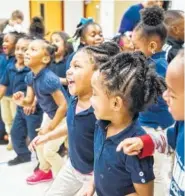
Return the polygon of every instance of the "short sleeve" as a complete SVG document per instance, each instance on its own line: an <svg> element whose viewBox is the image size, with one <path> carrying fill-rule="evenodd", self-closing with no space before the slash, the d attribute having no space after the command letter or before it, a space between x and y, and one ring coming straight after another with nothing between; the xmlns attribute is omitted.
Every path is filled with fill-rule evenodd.
<svg viewBox="0 0 185 196"><path fill-rule="evenodd" d="M34 73L30 72L26 75L25 79L25 83L29 86L32 86L33 84L33 74Z"/></svg>
<svg viewBox="0 0 185 196"><path fill-rule="evenodd" d="M136 156L127 156L126 158L125 167L126 165L126 170L130 173L131 177L133 183L140 184L145 184L153 180L154 180L153 166L154 160L153 162L153 157L147 157L143 159L140 159Z"/></svg>
<svg viewBox="0 0 185 196"><path fill-rule="evenodd" d="M48 75L47 79L46 77L45 80L43 82L43 88L45 92L45 93L50 94L51 94L58 90L61 90L61 86L63 85L61 85L59 77L58 77L55 75Z"/></svg>
<svg viewBox="0 0 185 196"><path fill-rule="evenodd" d="M5 86L9 86L10 85L9 72L7 67L5 71L5 72L1 78L0 80L0 84Z"/></svg>

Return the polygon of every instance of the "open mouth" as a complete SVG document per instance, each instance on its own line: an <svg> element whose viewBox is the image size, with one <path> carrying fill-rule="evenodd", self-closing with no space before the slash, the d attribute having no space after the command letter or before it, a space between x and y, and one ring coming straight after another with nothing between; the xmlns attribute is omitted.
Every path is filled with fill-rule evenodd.
<svg viewBox="0 0 185 196"><path fill-rule="evenodd" d="M3 47L3 52L6 53L7 51L7 47Z"/></svg>
<svg viewBox="0 0 185 196"><path fill-rule="evenodd" d="M69 78L67 78L68 84L68 86L70 86L74 84L75 83L74 80L73 80Z"/></svg>

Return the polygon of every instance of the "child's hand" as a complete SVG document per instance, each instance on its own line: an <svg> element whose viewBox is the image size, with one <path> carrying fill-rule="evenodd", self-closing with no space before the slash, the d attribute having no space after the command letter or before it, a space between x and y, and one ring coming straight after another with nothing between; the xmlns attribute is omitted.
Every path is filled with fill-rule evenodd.
<svg viewBox="0 0 185 196"><path fill-rule="evenodd" d="M49 137L46 133L46 135L39 135L34 138L31 142L29 146L30 147L28 147L31 152L35 151L36 147L39 145L46 143L48 140L49 142Z"/></svg>
<svg viewBox="0 0 185 196"><path fill-rule="evenodd" d="M13 95L13 100L16 104L17 105L22 106L22 103L25 97L23 92L20 91L14 94Z"/></svg>
<svg viewBox="0 0 185 196"><path fill-rule="evenodd" d="M50 132L52 130L48 127L50 126L44 126L46 127L41 127L35 130L40 133L37 134L39 135L44 135Z"/></svg>
<svg viewBox="0 0 185 196"><path fill-rule="evenodd" d="M36 107L34 103L33 105L29 107L25 107L23 108L24 112L26 115L30 115L35 113Z"/></svg>
<svg viewBox="0 0 185 196"><path fill-rule="evenodd" d="M143 144L142 140L138 137L134 137L136 138L130 138L126 139L119 144L116 150L119 151L123 150L124 153L128 155L138 155L141 151L142 147L143 149Z"/></svg>

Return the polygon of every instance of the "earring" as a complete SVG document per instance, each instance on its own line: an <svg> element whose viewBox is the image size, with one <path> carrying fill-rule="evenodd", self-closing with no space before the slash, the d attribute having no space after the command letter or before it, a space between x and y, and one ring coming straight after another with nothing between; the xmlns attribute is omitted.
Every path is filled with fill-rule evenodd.
<svg viewBox="0 0 185 196"><path fill-rule="evenodd" d="M152 54L155 54L155 50L152 50Z"/></svg>

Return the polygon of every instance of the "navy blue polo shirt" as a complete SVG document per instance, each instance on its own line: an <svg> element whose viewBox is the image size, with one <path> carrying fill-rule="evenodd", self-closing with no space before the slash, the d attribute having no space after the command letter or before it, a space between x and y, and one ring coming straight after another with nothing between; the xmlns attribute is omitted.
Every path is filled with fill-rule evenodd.
<svg viewBox="0 0 185 196"><path fill-rule="evenodd" d="M81 173L84 174L88 174L92 172L93 171L94 155L94 135L96 118L95 117L93 108L91 107L88 109L77 114L76 113L76 106L78 101L77 97L71 97L70 103L68 108L67 117L68 134L69 150L69 156L73 167Z"/></svg>
<svg viewBox="0 0 185 196"><path fill-rule="evenodd" d="M61 90L64 95L64 96L68 102L68 98L66 92L63 87L58 76L55 75L52 71L47 68L44 68L36 75L35 76L33 72L28 73L28 74L26 77L26 81L27 85L33 87L35 94L37 98L37 101L40 106L45 113L47 113L50 118L53 119L58 108L58 106L55 102L52 96L53 93L58 90Z"/></svg>
<svg viewBox="0 0 185 196"><path fill-rule="evenodd" d="M123 196L129 194L136 192L135 191L133 183L140 184L144 184L150 181L154 180L153 165L153 157L148 157L143 159L139 159L138 156L129 156L121 152L116 152L116 148L120 142L127 138L140 136L146 133L139 125L137 121L134 122L129 126L121 132L116 135L106 138L106 133L109 122L105 121L98 121L96 126L95 137L94 149L95 153L94 170L95 188L96 188L97 195L102 196Z"/></svg>
<svg viewBox="0 0 185 196"><path fill-rule="evenodd" d="M14 66L15 62L15 56L9 56L8 58L6 55L4 60L4 56L3 59L3 63L4 63L2 68L1 71L2 75L0 78L0 82L1 84L2 77L3 76L5 72L7 67L11 67ZM12 96L13 92L12 91L12 86L10 85L11 86L7 86L7 88L5 96L9 96L8 97Z"/></svg>
<svg viewBox="0 0 185 196"><path fill-rule="evenodd" d="M5 71L7 63L6 56L5 54L1 53L0 56L0 79L2 77Z"/></svg>
<svg viewBox="0 0 185 196"><path fill-rule="evenodd" d="M163 128L164 129L170 126L174 123L174 120L171 114L169 113L167 104L166 103L162 97L158 97L158 103L151 106L144 112L141 112L139 116L139 121L142 126L144 126L151 127L155 129L159 127ZM151 56L148 60L149 64L152 63L155 67L156 72L160 75L160 76L165 77L167 69L168 64L165 58L165 55L166 53L162 51L163 52L159 52Z"/></svg>
<svg viewBox="0 0 185 196"><path fill-rule="evenodd" d="M25 66L25 67L19 70L16 68L15 64L15 63L11 65L13 66L8 66L6 69L4 74L1 80L1 84L5 86L10 86L10 87L12 90L12 94L13 94L19 91L26 92L27 86L25 82L25 78L28 73L29 71L30 73L30 69L29 68Z"/></svg>

